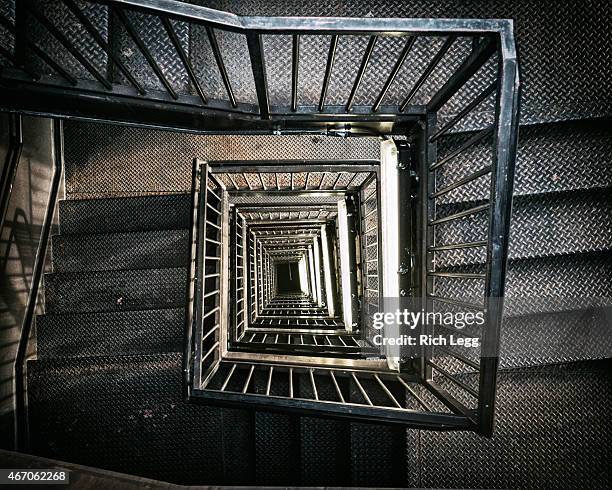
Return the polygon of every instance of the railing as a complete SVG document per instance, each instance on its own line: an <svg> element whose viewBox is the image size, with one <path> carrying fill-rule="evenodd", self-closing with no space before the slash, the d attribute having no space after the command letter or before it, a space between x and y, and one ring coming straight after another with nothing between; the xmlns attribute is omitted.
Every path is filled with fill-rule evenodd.
<svg viewBox="0 0 612 490"><path fill-rule="evenodd" d="M341 356L345 358L360 358L362 354L362 347L354 336L339 334L335 331L328 334L316 333L283 333L273 327L267 331L263 329L247 333L242 342L236 342L233 347L237 350L248 352L276 352L291 355L315 354L319 356Z"/></svg>
<svg viewBox="0 0 612 490"><path fill-rule="evenodd" d="M380 199L379 178L378 174L373 174L362 186L360 201L361 205L360 214L360 232L361 256L362 294L361 323L363 327L363 338L365 342L373 337L372 321L373 315L381 311L382 291L381 283L382 273L382 263L380 251L381 235L379 226L380 214Z"/></svg>
<svg viewBox="0 0 612 490"><path fill-rule="evenodd" d="M64 147L63 136L63 126L61 120L55 120L53 126L53 171L49 188L49 192L42 225L40 237L32 270L32 276L25 309L22 321L18 344L13 367L14 378L15 408L15 445L17 450L24 451L27 447L28 436L27 431L27 423L25 379L24 374L27 350L38 299L41 281L43 276L47 251L63 170Z"/></svg>
<svg viewBox="0 0 612 490"><path fill-rule="evenodd" d="M231 338L231 342L236 342L243 336L248 320L246 315L248 298L246 292L246 273L247 269L246 252L246 227L243 215L235 208L232 210L231 227L231 235L232 239L230 245L231 254L232 284L230 299L231 317L232 321Z"/></svg>
<svg viewBox="0 0 612 490"><path fill-rule="evenodd" d="M246 187L217 178L206 169L194 191L191 274L187 328L185 379L189 396L232 403L258 404L438 428L470 428L488 436L492 432L499 337L502 312L518 113L518 71L511 20L296 18L243 17L170 0L100 0L85 3L106 5L162 85L162 91L147 86L136 76L124 55L113 52L110 42L72 0L60 2L131 85L122 85L89 60L69 34L30 0L19 7L16 25L1 17L0 23L15 36L15 51L2 53L16 69L3 69L0 105L5 109L110 120L127 120L141 124L224 132L285 130L330 131L322 122L342 134L361 126L382 134L411 130L409 142L418 148L420 187L420 297L429 311L453 307L482 311L485 319L480 336L482 346L478 360L443 349L424 348L417 375L401 373L391 380L386 370L367 370L353 359L339 360L333 369L319 366L306 370L280 359L279 367L269 363L266 393L249 392L263 363L241 363L227 355L227 317L220 313L228 298L225 289L228 226L223 195L227 187L238 192L281 192L278 180L271 189L261 178L261 189L244 175ZM203 28L227 97L216 99L205 93L199 70L176 32L181 21L192 31ZM272 104L265 48L266 38L283 35L291 37L290 90L284 103ZM303 103L299 92L300 66L306 42L324 36L330 40L317 103ZM244 54L250 65L256 102L239 100L219 37L230 32L244 40ZM263 283L262 244L249 232L247 243L251 305L248 317L254 320L261 314L274 288L269 276ZM330 88L340 60L339 46L358 38L367 40L346 100L330 103ZM187 78L188 88L179 90L170 80L141 25L134 22L134 12L163 26L163 45L171 47ZM402 97L390 103L392 89L399 79L407 59L421 37L442 37L443 43L426 63L418 78ZM457 132L469 114L495 94L494 124L467 138L438 158L438 146L441 136ZM374 93L363 95L364 82L384 36L403 44L394 65L377 75ZM486 234L463 241L440 243L437 232L480 214L487 214ZM474 45L451 75L430 94L420 93L463 36ZM38 250L31 293L22 330L15 380L19 383L43 261L45 248ZM490 163L461 176L448 170L473 147L484 143L489 137L493 143ZM320 400L317 378L347 378L350 386L362 395L360 402L348 402L341 389L337 390L339 401ZM78 76L26 30L32 24L44 29L54 42L73 57L88 76ZM455 113L455 96L483 75L482 68L497 60L497 69L475 98ZM397 389L416 393L415 382L444 405L445 413L417 397L418 411L387 393ZM290 373L296 369L312 392L282 392L274 373ZM452 201L453 193L489 178L486 194L466 206ZM366 374L382 392L385 403L377 404L361 376ZM484 258L446 260L442 257L478 249ZM41 242L46 247L54 200L50 199ZM238 393L230 390L235 375L244 371L248 377ZM321 226L323 260L331 255L326 228ZM43 61L55 73L49 76L32 65L30 56ZM57 155L51 196L55 193L62 160ZM326 276L327 299L336 297L334 283ZM480 304L461 296L476 290L479 283ZM307 174L302 190L323 191L312 187ZM218 390L211 388L221 374L225 376ZM298 190L292 177L287 193ZM123 111L123 104L142 110ZM475 373L479 379L476 386L469 377ZM226 178L239 177L228 170ZM286 380L293 387L291 373Z"/></svg>
<svg viewBox="0 0 612 490"><path fill-rule="evenodd" d="M293 252L305 253L307 248L297 235L285 235L278 231L262 238L250 229L251 266L257 269L254 278L259 292L255 294L257 325L261 331L252 333L245 351L222 357L208 383L199 386L195 398L211 403L239 403L338 416L359 415L371 420L432 428L468 428L485 435L492 434L495 385L509 219L517 122L518 76L515 59L502 60L494 83L466 107L473 109L495 93L496 107L493 125L473 135L461 136L457 147L448 149L438 158L438 140L471 113L465 109L444 124L437 126L437 113L470 79L494 52L493 41L485 38L432 99L421 130L414 130L402 148L398 169L420 185L416 202L420 204L420 214L417 218L419 245L411 238L410 252L420 256L419 262L411 261L397 271L385 270L378 253L369 258L367 250L380 244L380 225L374 222L379 216L382 189L374 174L360 181L362 254L365 261L372 260L377 267L376 272L367 268L363 271L366 296L370 288L380 299L380 290L369 286L369 280L380 274L410 276L408 290L413 297L420 297L426 311L441 311L441 305L451 308L479 309L483 313L484 323L479 336L482 347L477 359L452 348L425 347L417 364L419 368L415 374L401 372L392 377L384 365L368 371L371 386L362 379L367 366L338 349L327 342L320 346L316 340L310 348L320 357L317 364L306 367L312 359L302 362L282 350L296 343L278 329L291 326L290 320L277 319L270 304L269 272L271 252L263 244L279 239L288 241L278 246L280 255L287 255L287 243L301 247ZM475 239L443 243L438 241L436 231L465 219L469 228L473 214L489 212L485 236ZM494 142L491 162L458 176L457 171L445 173L457 159L475 145L484 144L488 137ZM233 192L257 193L263 190L282 193L280 182L268 190L263 178L265 166L251 180L244 174L244 184L236 183L237 171L218 177L232 184ZM347 379L351 389L363 396L357 401L338 396L335 400L321 399L319 379ZM488 178L477 199L466 204L453 201L454 192ZM445 260L444 255L478 248L484 251L479 262ZM424 403L417 402L416 408L388 394L396 390L403 393L418 393ZM470 293L473 282L481 282L482 303L477 305L460 295ZM415 201L410 190L409 208L410 220L400 220L400 237L407 236L406 227L413 229L412 209ZM269 224L291 218L292 209L285 216L268 211ZM333 247L321 230L322 258ZM279 354L254 360L258 353L267 349ZM308 189L308 178L296 189L291 178L291 192ZM378 404L372 387L382 390L386 397ZM303 315L304 329L320 320ZM442 327L425 327L423 333L434 334ZM449 333L466 336L473 333L450 329ZM261 210L248 210L265 220L267 216ZM283 302L274 308L299 308ZM266 326L265 313L273 317ZM311 388L295 391L295 385ZM325 355L331 356L327 363L320 359ZM415 165L411 158L417 158L420 165ZM320 184L311 191L322 191ZM306 350L300 341L298 349ZM303 218L297 213L293 220Z"/></svg>
<svg viewBox="0 0 612 490"><path fill-rule="evenodd" d="M498 72L488 86L446 124L437 125L436 115L452 97L457 79L463 82L491 53L492 48L485 43L481 43L429 105L424 130L416 143L420 149L422 251L420 264L422 277L421 294L428 311L464 310L474 314L480 312L485 319L479 332L453 329L449 332L459 336L479 338L480 348L479 357L443 347L428 347L424 349L421 367L421 376L425 383L435 389L447 405L473 419L478 431L485 435L492 435L500 330L502 314L518 121L519 82L516 59L500 59ZM495 114L492 125L467 136L457 136L458 142L447 144L443 155L439 156L437 144L441 136L447 134L476 108L494 96ZM488 145L491 150L490 160L484 163L469 154L471 149ZM448 334L447 328L424 327L424 334ZM458 202L458 191L473 196L467 203ZM450 241L441 241L442 236L460 237Z"/></svg>
<svg viewBox="0 0 612 490"><path fill-rule="evenodd" d="M277 363L260 363L240 361L222 361L215 375L205 389L198 392L198 399L204 402L243 407L249 406L264 407L291 412L332 416L357 421L374 421L390 424L406 424L416 428L438 429L470 429L470 420L456 414L443 412L430 392L422 389L423 387L408 376L381 370L334 367L306 367L297 365Z"/></svg>
<svg viewBox="0 0 612 490"><path fill-rule="evenodd" d="M172 126L191 125L192 129L220 130L272 128L275 120L284 126L321 121L350 123L355 127L374 122L401 126L400 121L412 121L428 112L436 112L466 79L471 77L497 50L504 60L514 59L512 23L502 20L303 18L244 17L171 0L91 0L84 4L103 6L115 29L106 35L73 0L62 0L56 6L64 15L51 17L31 0L24 0L22 8L18 9L16 25L43 29L64 54L51 53L29 32L22 32L6 17L0 21L15 37L15 51L4 53L16 70L4 70L2 77L10 83L12 100L8 97L2 102L6 107L27 106L42 112L121 120L130 117L138 118L138 123ZM291 40L291 61L286 70L291 80L289 91L278 101L270 93L271 80L267 68L273 60L265 58L267 42L277 36L288 36ZM306 52L323 37L329 40L323 78L320 82L318 102L299 92ZM483 40L464 64L427 103L420 96L435 72L457 53L455 49L463 38ZM225 35L238 36L241 51L231 61L250 68L256 103L240 99L235 89L238 82L227 67L229 55L218 40ZM444 36L444 42L430 58L401 98L394 92L409 70L407 63L422 37ZM330 86L340 75L337 67L342 61L340 47L346 45L353 51L362 50L361 60L344 101L330 99ZM179 24L198 37L212 53L215 66L203 67L186 48L176 32ZM128 40L158 81L150 84L137 74L131 58L113 49L112 36L120 34ZM154 42L166 45L188 83L184 88L173 83L160 55L152 46ZM104 54L109 70L97 65L80 46L83 39L76 39L56 17L67 20L85 35L86 41ZM399 53L393 65L372 69L384 37L390 39ZM202 71L206 67L211 76L221 80L226 96L215 98L204 91ZM126 103L142 107L140 115L129 116L117 108ZM74 72L64 63L67 53L87 76ZM160 28L155 37L135 19ZM64 101L81 97L82 105L77 109ZM372 93L364 94L366 80L377 89ZM373 125L383 133L392 126ZM166 113L171 106L175 123ZM358 38L368 39L363 49ZM45 64L48 74L35 65ZM103 100L90 94L104 94ZM127 84L118 83L120 74ZM53 91L56 99L45 97Z"/></svg>
<svg viewBox="0 0 612 490"><path fill-rule="evenodd" d="M186 362L184 366L185 380L189 386L193 383L197 386L205 382L214 373L220 360L223 344L227 340L224 336L224 303L223 290L226 273L225 268L223 238L227 224L224 220L226 205L223 199L223 185L208 171L210 167L197 161L194 164L194 189L193 193L194 209L191 235L192 243L192 257L189 282L189 297L187 320ZM192 364L189 360L192 356L200 361Z"/></svg>

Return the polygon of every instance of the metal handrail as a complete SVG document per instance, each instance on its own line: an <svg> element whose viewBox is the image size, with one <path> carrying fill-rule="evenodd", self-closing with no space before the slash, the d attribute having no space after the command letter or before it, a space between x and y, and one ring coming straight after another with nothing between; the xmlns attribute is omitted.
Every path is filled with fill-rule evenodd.
<svg viewBox="0 0 612 490"><path fill-rule="evenodd" d="M430 305L436 301L471 309L483 310L485 319L480 338L481 345L480 358L477 363L448 350L445 354L478 372L478 390L466 384L431 361L434 349L425 347L421 366L421 377L447 406L465 409L454 396L434 381L432 369L476 399L476 409L472 411L475 430L486 437L493 434L495 397L507 256L513 180L517 141L520 87L518 63L511 38L502 36L497 48L500 55L496 80L447 124L436 130L436 114L453 95L444 86L427 107L431 111L420 143L424 155L421 163L422 185L422 254L420 264L422 279L422 296L424 304ZM436 140L493 93L496 93L495 120L492 126L474 133L454 150L438 160ZM437 172L470 147L483 141L488 135L493 137L493 158L491 164L440 188L436 186ZM478 205L440 217L437 208L437 199L458 188L488 174L492 175L489 197ZM482 212L487 212L487 236L471 242L437 246L434 228L452 221L465 219ZM434 254L438 252L485 246L487 254L484 270L466 272L458 269L436 270ZM435 292L437 278L456 280L483 279L483 306L452 298L441 297ZM474 50L472 54L449 80L448 84L455 78L455 91L461 87L490 56L494 46L490 41L483 41Z"/></svg>
<svg viewBox="0 0 612 490"><path fill-rule="evenodd" d="M129 85L114 84L79 52L75 44L36 7L31 0L24 0L24 8L18 14L31 16L50 29L51 35L76 57L78 62L96 81L83 79L75 84L75 78L63 67L34 46L27 36L16 34L18 42L25 43L36 56L45 57L62 79L52 80L43 75L36 85L44 85L63 99L77 95L79 91L104 93L108 102L122 104L126 98L149 109L146 123L158 125L164 117L158 104L174 105L173 110L202 116L225 117L230 113L240 116L226 120L220 128L239 127L251 131L270 126L266 120L351 122L367 116L369 122L408 122L437 109L470 78L500 45L500 54L503 61L513 58L512 20L490 20L309 17L305 18L241 16L173 0L87 0L92 3L108 6L118 17L139 50L164 86L163 90L145 89L119 57L111 52L108 43L71 0L63 0L96 43L112 59L129 81ZM197 94L178 94L168 81L145 43L127 17L130 10L160 18L169 42L173 47ZM204 93L190 57L183 48L170 21L181 21L202 26L206 31L219 74L228 98L213 99ZM298 86L300 59L300 39L302 35L331 36L331 40L319 104L298 104ZM371 104L353 105L354 100L378 37L389 34L406 38L406 43L388 78ZM336 105L326 104L325 98L336 60L338 40L349 35L362 35L370 38L348 100ZM420 36L446 36L446 44L430 61L417 83L402 102L386 105L382 104L410 49ZM257 103L240 102L236 100L229 75L214 30L238 33L245 36ZM270 35L291 35L293 40L290 71L292 82L287 105L272 106L269 94L263 38ZM436 68L454 40L461 35L483 40L456 72L433 97L427 105L407 105ZM53 113L64 113L73 109L60 105L57 98L45 100ZM88 98L87 103L92 112L109 114L97 99ZM183 124L209 127L207 123L174 118L175 125ZM4 75L18 82L24 82L23 75L13 71ZM30 70L29 66L17 62L20 57L14 56L14 66L21 70ZM35 89L27 72L28 89ZM24 46L16 46L16 51L23 53ZM19 103L8 98L8 105ZM87 109L80 109L79 114L88 113ZM22 18L19 25L26 25Z"/></svg>
<svg viewBox="0 0 612 490"><path fill-rule="evenodd" d="M195 159L192 166L191 209L189 232L189 269L187 293L184 335L185 337L183 358L182 362L183 382L183 396L187 402L191 396L192 376L193 342L194 344L193 331L195 308L195 301L197 261L197 248L198 206L198 195L199 163Z"/></svg>
<svg viewBox="0 0 612 490"><path fill-rule="evenodd" d="M64 143L63 138L63 121L57 118L53 124L53 149L54 169L39 242L32 271L32 281L22 322L19 340L13 368L15 401L15 446L17 451L24 451L27 447L27 424L24 370L28 344L35 312L40 284L43 275L49 239L54 217L63 168Z"/></svg>

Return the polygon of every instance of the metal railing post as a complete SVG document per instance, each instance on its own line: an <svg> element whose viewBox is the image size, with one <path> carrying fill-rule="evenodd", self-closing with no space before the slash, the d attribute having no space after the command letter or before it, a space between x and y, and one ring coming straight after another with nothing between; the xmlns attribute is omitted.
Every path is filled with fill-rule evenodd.
<svg viewBox="0 0 612 490"><path fill-rule="evenodd" d="M499 85L496 102L495 117L494 151L492 166L491 189L491 198L489 214L489 233L487 251L487 276L485 287L486 315L482 338L478 406L478 429L481 434L491 437L493 430L496 387L499 356L500 333L503 311L503 301L507 263L514 171L518 133L520 87L519 72L512 31L508 30L500 36L498 77Z"/></svg>

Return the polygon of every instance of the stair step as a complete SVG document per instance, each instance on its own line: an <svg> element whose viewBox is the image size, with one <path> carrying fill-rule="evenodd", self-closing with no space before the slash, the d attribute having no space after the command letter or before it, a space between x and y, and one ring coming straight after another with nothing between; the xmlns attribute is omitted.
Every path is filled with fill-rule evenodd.
<svg viewBox="0 0 612 490"><path fill-rule="evenodd" d="M514 190L514 196L588 189L606 188L612 186L612 138L611 123L605 119L591 121L577 121L521 127L517 150ZM473 173L492 163L492 145L487 141L476 145L458 156L438 171L439 189ZM436 200L440 203L462 202L487 199L490 194L490 179L487 175L446 194ZM441 137L438 150L440 158L471 137L471 133Z"/></svg>
<svg viewBox="0 0 612 490"><path fill-rule="evenodd" d="M611 311L609 303L607 308L598 308L580 309L512 317L507 318L503 323L501 338L500 368L526 367L577 361L609 358L612 353L612 337L610 333Z"/></svg>
<svg viewBox="0 0 612 490"><path fill-rule="evenodd" d="M612 293L612 251L592 253L541 257L509 261L506 294L504 305L504 320L501 331L500 364L503 368L526 367L564 362L607 358L612 350L612 340L609 334L610 297ZM484 296L484 281L472 279L458 279L436 278L436 292L439 296L482 304ZM481 328L466 328L466 333L480 335ZM452 270L468 270L468 268L457 267Z"/></svg>
<svg viewBox="0 0 612 490"><path fill-rule="evenodd" d="M232 475L223 476L223 438L228 429L224 429L221 409L183 403L181 387L181 353L168 354L31 361L27 365L28 381L29 415L32 452L37 455L181 484L222 484L232 480Z"/></svg>
<svg viewBox="0 0 612 490"><path fill-rule="evenodd" d="M507 279L505 307L504 314L508 317L548 312L556 312L587 308L598 305L607 298L612 297L612 251L521 259L509 261ZM474 302L484 300L484 281L480 279L464 279L436 277L436 295L446 298L454 298ZM485 272L482 266L451 267L451 272Z"/></svg>
<svg viewBox="0 0 612 490"><path fill-rule="evenodd" d="M116 233L100 235L57 235L52 237L52 246L53 268L54 272L69 272L96 271L149 268L169 268L186 266L189 260L188 251L189 232L185 229L122 233Z"/></svg>
<svg viewBox="0 0 612 490"><path fill-rule="evenodd" d="M92 313L55 314L38 316L36 321L37 335L37 359L142 354L151 353L178 352L182 350L185 312L182 307L172 309L124 311L116 312Z"/></svg>
<svg viewBox="0 0 612 490"><path fill-rule="evenodd" d="M523 196L514 198L510 237L510 246L509 255L511 259L521 259L589 252L612 250L612 188L603 189ZM462 219L451 221L438 226L436 232L436 244L441 245L481 241L488 235L488 213L478 213L468 220ZM482 247L440 251L436 252L436 266L440 268L470 264L484 263L486 259L486 247ZM445 215L460 211L462 208L457 205L446 205L439 207Z"/></svg>
<svg viewBox="0 0 612 490"><path fill-rule="evenodd" d="M185 268L166 268L77 273L51 273L45 275L45 305L47 313L95 312L169 308L185 306L187 272Z"/></svg>
<svg viewBox="0 0 612 490"><path fill-rule="evenodd" d="M190 225L191 196L187 194L168 194L162 195L97 199L69 200L60 201L59 205L61 234L94 234L161 230L188 229Z"/></svg>

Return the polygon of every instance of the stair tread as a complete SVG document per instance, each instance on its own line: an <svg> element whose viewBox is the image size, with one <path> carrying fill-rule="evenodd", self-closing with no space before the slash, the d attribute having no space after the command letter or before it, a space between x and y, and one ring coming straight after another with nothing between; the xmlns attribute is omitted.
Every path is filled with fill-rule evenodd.
<svg viewBox="0 0 612 490"><path fill-rule="evenodd" d="M144 269L58 273L45 274L45 305L47 313L89 312L96 311L115 311L141 309L167 308L184 306L186 298L187 269L182 268Z"/></svg>
<svg viewBox="0 0 612 490"><path fill-rule="evenodd" d="M187 229L190 225L191 196L184 193L130 197L118 197L98 199L70 199L60 201L59 205L61 234L92 233L126 232L176 229Z"/></svg>
<svg viewBox="0 0 612 490"><path fill-rule="evenodd" d="M52 255L54 272L68 272L119 270L150 268L166 268L182 266L186 266L188 261L188 249L189 231L185 229L121 232L101 234L80 234L56 235L52 237Z"/></svg>
<svg viewBox="0 0 612 490"><path fill-rule="evenodd" d="M513 260L611 250L612 246L612 187L604 189L588 190L514 197L510 236L509 258ZM482 240L487 236L488 218L487 213L478 213L469 220L456 220L438 226L436 237L436 245L472 242ZM485 263L486 259L485 246L467 249L436 252L436 267L441 268L465 264ZM459 211L464 208L457 205L443 205L438 208L446 215Z"/></svg>
<svg viewBox="0 0 612 490"><path fill-rule="evenodd" d="M588 120L546 124L521 127L517 147L514 186L514 196L569 191L584 189L599 189L612 186L612 123L608 120ZM478 144L456 157L438 171L439 189L479 170L485 165L492 162L492 147L489 140ZM474 201L488 198L490 191L490 177L482 177L437 199L441 203ZM465 134L453 134L439 138L438 150L440 158L457 148L459 144L472 136L469 132Z"/></svg>
<svg viewBox="0 0 612 490"><path fill-rule="evenodd" d="M507 283L505 294L505 317L587 308L605 303L607 298L612 297L612 251L605 251L511 260L508 264ZM484 281L480 279L461 279L438 277L436 281L436 295L446 298L453 298L473 301L484 298ZM484 272L484 265L476 266L457 266L450 270L454 272Z"/></svg>
<svg viewBox="0 0 612 490"><path fill-rule="evenodd" d="M37 354L39 359L70 357L81 357L111 355L125 355L145 353L176 352L182 349L185 312L184 308L171 308L167 309L77 313L39 315L36 321L37 331Z"/></svg>

